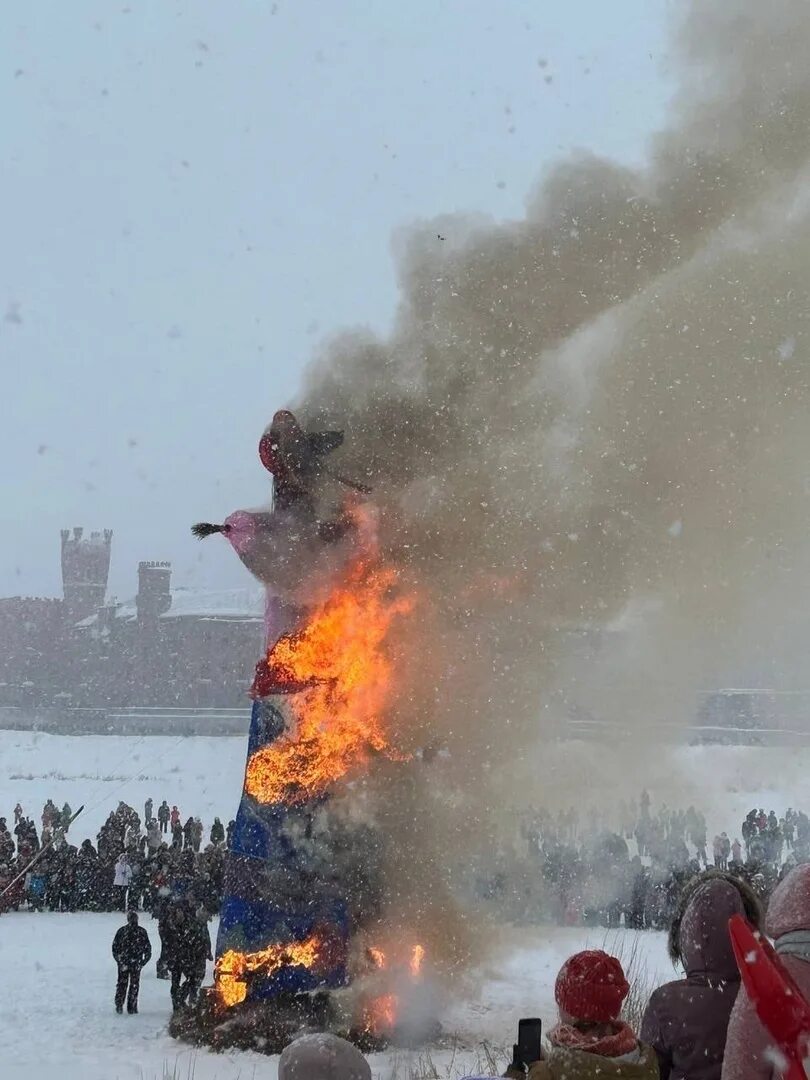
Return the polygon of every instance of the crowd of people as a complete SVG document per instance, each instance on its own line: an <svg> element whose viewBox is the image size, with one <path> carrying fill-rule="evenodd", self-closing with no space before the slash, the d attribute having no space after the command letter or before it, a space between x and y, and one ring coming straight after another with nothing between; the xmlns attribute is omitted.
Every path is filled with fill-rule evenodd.
<svg viewBox="0 0 810 1080"><path fill-rule="evenodd" d="M790 808L782 818L758 808L749 811L740 827L741 842L718 833L708 854L706 818L694 808L654 810L646 790L637 802L620 806L616 822L581 820L575 811L532 811L521 827L528 878L543 885L546 908L564 922L668 929L670 954L688 975L653 991L637 1033L619 1018L628 983L617 959L595 950L569 957L558 977L555 992L561 1020L546 1036L546 1051L538 1061L515 1060L506 1075L541 1080L591 1080L597 1072L604 1080L676 1080L771 1080L772 1066L767 1040L741 985L728 933L729 916L739 914L775 939L777 951L802 991L810 994L810 819ZM118 969L114 1000L116 1011L137 1012L140 971L152 958L152 943L137 914L143 909L156 919L160 947L156 976L171 981L171 1002L175 1011L196 1002L212 952L208 923L222 901L225 851L235 824L214 819L207 836L199 818L182 819L178 807L146 801L143 817L123 801L107 818L95 841L72 842L73 811L48 800L41 814L41 831L18 804L12 828L0 817L0 909L25 906L36 911L125 911L125 923L116 933L111 950ZM321 1049L315 1057L333 1062L335 1069L322 1075L357 1080L371 1076L358 1049L331 1036L317 1036ZM318 1076L311 1039L294 1042L281 1058L279 1077ZM489 878L483 886L492 896L506 884Z"/></svg>
<svg viewBox="0 0 810 1080"><path fill-rule="evenodd" d="M204 844L205 829L199 818L190 816L183 823L179 810L165 801L153 813L153 800L146 800L143 817L123 801L110 813L93 843L89 838L74 844L71 832L72 809L66 804L60 809L49 798L41 814L41 832L19 804L15 807L13 828L9 828L6 818L0 818L0 895L0 911L26 906L32 910L73 911L145 910L154 913L165 896L188 896L213 915L220 907L224 866L224 855L234 823L224 826L218 816L208 830L208 843Z"/></svg>
<svg viewBox="0 0 810 1080"><path fill-rule="evenodd" d="M774 940L775 951L798 991L810 1001L810 865L802 864L789 871L773 891L766 909L752 889L740 877L714 868L702 871L685 886L669 930L669 949L673 961L680 964L687 975L657 988L646 1005L638 1032L621 1019L621 1008L630 988L619 961L601 951L588 951L569 957L556 979L555 994L560 1020L547 1034L547 1048L535 1062L516 1058L506 1076L531 1080L613 1080L775 1080L785 1072L789 1054L800 1060L802 1046L785 1033L766 1030L742 982L729 931L731 916L742 916L754 930L761 930Z"/></svg>
<svg viewBox="0 0 810 1080"><path fill-rule="evenodd" d="M467 869L476 876L471 886L479 898L503 904L514 921L555 921L564 925L597 925L643 929L666 929L670 924L684 883L707 866L730 871L747 882L763 900L790 868L810 860L810 817L791 808L780 819L774 811L750 810L733 841L725 831L715 836L709 852L706 816L692 806L685 809L654 808L648 791L642 791L638 800L620 803L613 822L593 811L583 817L573 808L554 813L535 807L521 822L522 852L499 853L484 865ZM215 818L207 830L197 816L183 818L178 807L164 800L157 806L147 798L142 815L122 801L109 815L95 839L74 842L71 832L72 809L66 802L60 809L50 798L42 809L40 830L18 803L11 827L0 817L0 912L11 907L58 911L155 910L163 894L188 894L213 915L218 910L222 894L223 858L235 824Z"/></svg>
<svg viewBox="0 0 810 1080"><path fill-rule="evenodd" d="M134 808L121 801L99 830L95 846L89 838L75 845L70 834L73 812L66 803L60 810L50 798L42 810L40 832L19 804L15 807L13 832L3 817L0 823L0 911L26 906L33 911L127 911L127 921L116 934L111 949L119 971L114 1002L117 1012L137 1013L141 969L149 962L152 952L148 932L139 924L138 911L145 910L156 920L161 948L157 963L157 978L171 980L171 999L174 1010L194 1002L205 978L206 961L213 958L207 921L219 911L223 888L225 851L234 823L224 826L217 816L209 829L209 841L203 849L204 828L199 818L189 817L183 823L178 808L163 801L154 813L153 799L145 802L143 820Z"/></svg>
<svg viewBox="0 0 810 1080"><path fill-rule="evenodd" d="M539 807L531 810L520 824L520 847L501 852L479 870L473 886L478 897L495 903L515 921L553 921L563 925L586 925L640 929L668 929L685 883L707 867L730 871L748 883L763 901L791 868L810 861L810 818L790 808L780 820L773 811L752 810L741 824L742 843L724 832L715 836L709 852L707 823L704 814L693 806L684 809L654 808L648 791L641 791L640 799L620 804L613 820L593 811L581 816L574 808L552 813Z"/></svg>

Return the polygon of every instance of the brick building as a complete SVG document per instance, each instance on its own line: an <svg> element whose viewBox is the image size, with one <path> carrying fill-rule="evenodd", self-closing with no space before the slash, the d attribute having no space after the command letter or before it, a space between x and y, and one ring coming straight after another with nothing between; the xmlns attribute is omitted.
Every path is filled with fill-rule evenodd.
<svg viewBox="0 0 810 1080"><path fill-rule="evenodd" d="M171 565L162 561L139 563L137 594L124 604L106 600L112 538L111 530L85 536L81 529L62 533L62 599L19 598L0 599L0 706L101 708L143 706L225 707L242 705L263 643L263 593L260 588L205 592L171 587Z"/></svg>

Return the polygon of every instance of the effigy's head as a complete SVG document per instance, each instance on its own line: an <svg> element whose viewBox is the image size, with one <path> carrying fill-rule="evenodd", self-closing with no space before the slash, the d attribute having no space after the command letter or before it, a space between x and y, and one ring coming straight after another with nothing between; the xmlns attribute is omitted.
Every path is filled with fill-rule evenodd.
<svg viewBox="0 0 810 1080"><path fill-rule="evenodd" d="M217 533L225 536L249 571L266 586L280 593L296 592L306 580L317 581L325 571L341 563L356 531L351 509L358 492L369 492L364 486L327 471L324 458L342 444L344 434L339 431L306 432L290 410L278 410L261 436L257 450L262 464L273 476L273 509L255 511L239 510L229 515L222 524L202 522L193 526L192 531L199 540ZM330 498L324 498L324 482L335 481L354 493L334 498L334 482Z"/></svg>
<svg viewBox="0 0 810 1080"><path fill-rule="evenodd" d="M320 481L328 474L324 462L324 458L343 443L343 431L306 432L295 417L289 410L278 410L261 437L259 443L259 456L263 465L273 476L276 502L283 506L288 505L300 499L315 499Z"/></svg>
<svg viewBox="0 0 810 1080"><path fill-rule="evenodd" d="M286 461L293 461L300 466L307 451L308 437L293 414L287 410L280 410L275 413L271 422L262 434L259 443L259 456L262 463L269 472L275 475L283 471Z"/></svg>
<svg viewBox="0 0 810 1080"><path fill-rule="evenodd" d="M218 533L225 535L247 568L264 584L283 592L297 588L305 572L317 572L320 564L333 563L337 550L355 531L351 509L359 494L369 494L370 488L327 469L323 460L344 441L342 431L306 432L289 410L278 410L260 439L258 450L261 462L273 477L273 503L271 511L235 511L221 524L197 523L191 531L200 539ZM335 497L335 484L343 487L343 495Z"/></svg>

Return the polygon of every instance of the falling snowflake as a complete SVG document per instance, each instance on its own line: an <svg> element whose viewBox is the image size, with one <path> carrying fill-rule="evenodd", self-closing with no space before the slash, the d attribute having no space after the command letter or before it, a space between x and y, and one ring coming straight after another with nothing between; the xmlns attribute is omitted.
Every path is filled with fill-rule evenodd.
<svg viewBox="0 0 810 1080"><path fill-rule="evenodd" d="M796 338L792 336L782 341L778 347L777 351L781 362L786 362L792 359L794 355L796 347Z"/></svg>

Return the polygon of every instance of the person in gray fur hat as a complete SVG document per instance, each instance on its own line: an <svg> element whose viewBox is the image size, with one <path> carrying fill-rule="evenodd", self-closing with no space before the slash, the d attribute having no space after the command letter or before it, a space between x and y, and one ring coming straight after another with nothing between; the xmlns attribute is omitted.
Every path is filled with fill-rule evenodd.
<svg viewBox="0 0 810 1080"><path fill-rule="evenodd" d="M350 1042L327 1032L302 1036L285 1048L279 1060L278 1080L372 1080L371 1068L359 1050Z"/></svg>

